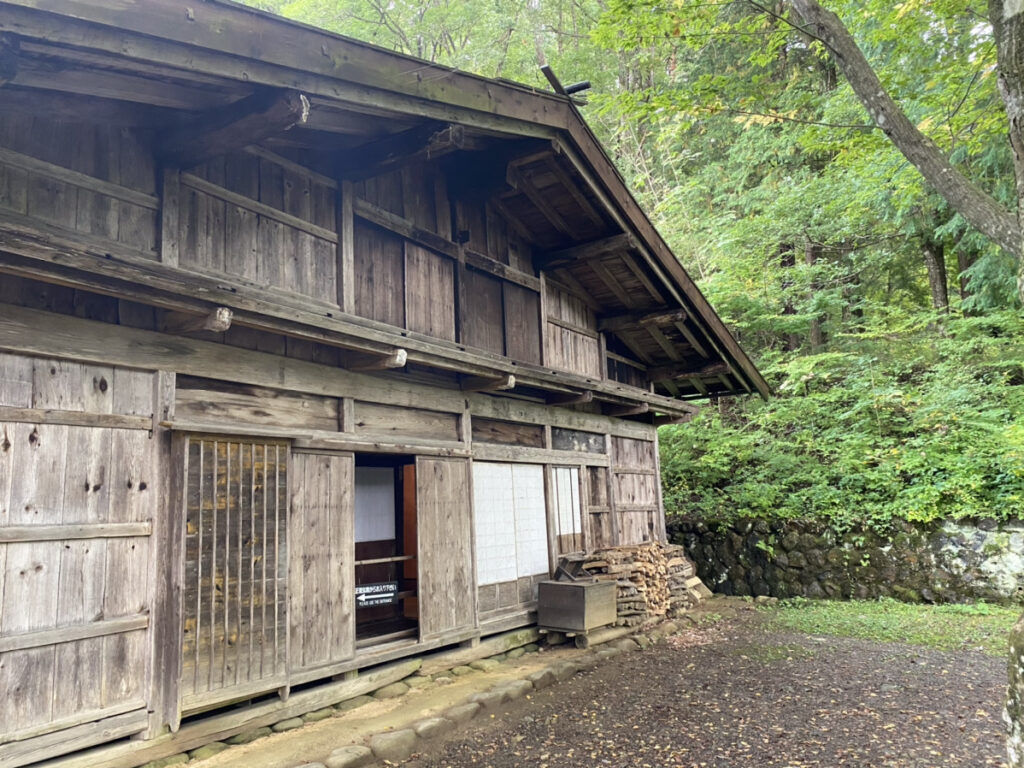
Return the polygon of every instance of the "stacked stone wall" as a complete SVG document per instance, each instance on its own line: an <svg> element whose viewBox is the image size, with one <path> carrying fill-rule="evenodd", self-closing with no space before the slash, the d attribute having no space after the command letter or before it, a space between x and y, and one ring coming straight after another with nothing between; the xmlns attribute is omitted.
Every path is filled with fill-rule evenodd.
<svg viewBox="0 0 1024 768"><path fill-rule="evenodd" d="M939 523L924 525L902 524L887 537L871 532L842 532L813 521L774 522L747 520L726 524L676 518L670 525L671 540L683 545L696 566L698 576L713 591L729 595L849 599L889 597L909 602L962 602L980 600L1003 603L1024 603L1024 521L1018 520L997 524L993 521Z"/></svg>

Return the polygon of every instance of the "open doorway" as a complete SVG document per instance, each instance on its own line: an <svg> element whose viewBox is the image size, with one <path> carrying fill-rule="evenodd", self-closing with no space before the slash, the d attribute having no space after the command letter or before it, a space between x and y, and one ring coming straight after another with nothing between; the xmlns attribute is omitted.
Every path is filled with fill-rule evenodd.
<svg viewBox="0 0 1024 768"><path fill-rule="evenodd" d="M415 464L413 457L366 454L355 454L355 540L356 646L360 648L417 636L419 620L417 594L418 569Z"/></svg>

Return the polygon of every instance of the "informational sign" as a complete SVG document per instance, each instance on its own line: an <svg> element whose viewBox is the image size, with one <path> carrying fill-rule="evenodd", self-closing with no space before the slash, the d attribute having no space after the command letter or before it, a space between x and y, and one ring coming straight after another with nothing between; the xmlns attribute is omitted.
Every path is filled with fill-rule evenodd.
<svg viewBox="0 0 1024 768"><path fill-rule="evenodd" d="M358 585L355 589L357 608L390 605L397 603L398 583L393 581L380 583Z"/></svg>

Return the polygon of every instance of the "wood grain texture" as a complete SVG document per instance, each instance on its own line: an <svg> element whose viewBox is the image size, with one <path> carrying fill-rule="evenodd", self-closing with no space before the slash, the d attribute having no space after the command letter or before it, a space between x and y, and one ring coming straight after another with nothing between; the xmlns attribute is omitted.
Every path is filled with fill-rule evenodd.
<svg viewBox="0 0 1024 768"><path fill-rule="evenodd" d="M353 501L354 461L352 455L299 453L292 460L295 479L291 510L290 538L290 671L313 668L351 659L355 652L354 594L354 512Z"/></svg>
<svg viewBox="0 0 1024 768"><path fill-rule="evenodd" d="M456 459L431 459L419 457L416 466L418 531L420 630L422 639L428 639L448 631L471 627L475 621L476 607L476 590L471 537L466 535L472 524L468 461Z"/></svg>

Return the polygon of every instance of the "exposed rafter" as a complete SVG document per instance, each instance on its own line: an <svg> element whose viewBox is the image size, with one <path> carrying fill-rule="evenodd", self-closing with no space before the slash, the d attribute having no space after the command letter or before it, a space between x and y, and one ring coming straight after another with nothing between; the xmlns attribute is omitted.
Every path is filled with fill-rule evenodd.
<svg viewBox="0 0 1024 768"><path fill-rule="evenodd" d="M510 164L507 171L507 183L528 198L533 205L549 222L553 227L566 236L576 239L578 233L552 205L551 201L541 194L530 178L516 165Z"/></svg>
<svg viewBox="0 0 1024 768"><path fill-rule="evenodd" d="M217 108L204 113L185 124L168 130L161 135L157 144L163 162L173 167L190 168L212 158L257 143L306 122L311 107L306 96L294 90L282 91L273 90L261 92L224 107Z"/></svg>

